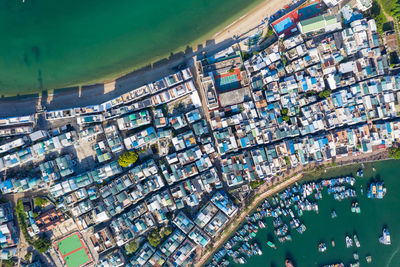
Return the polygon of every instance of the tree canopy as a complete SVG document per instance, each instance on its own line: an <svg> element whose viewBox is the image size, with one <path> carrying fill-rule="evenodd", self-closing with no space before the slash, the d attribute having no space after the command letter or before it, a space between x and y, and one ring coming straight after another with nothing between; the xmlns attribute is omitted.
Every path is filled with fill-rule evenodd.
<svg viewBox="0 0 400 267"><path fill-rule="evenodd" d="M132 151L128 151L119 157L118 162L121 167L127 167L131 165L136 162L138 158L138 154Z"/></svg>
<svg viewBox="0 0 400 267"><path fill-rule="evenodd" d="M34 247L38 252L43 253L47 251L50 248L51 244L50 240L44 237L40 237L34 241L33 244Z"/></svg>
<svg viewBox="0 0 400 267"><path fill-rule="evenodd" d="M47 200L46 198L40 197L35 197L34 201L34 205L37 206L41 206L39 207L46 205L48 201Z"/></svg>
<svg viewBox="0 0 400 267"><path fill-rule="evenodd" d="M132 241L125 246L126 253L129 255L129 254L133 254L134 253L138 250L139 246L139 241L140 240L136 239Z"/></svg>
<svg viewBox="0 0 400 267"><path fill-rule="evenodd" d="M329 89L327 89L323 91L318 94L318 96L322 99L329 97L331 94L331 90Z"/></svg>
<svg viewBox="0 0 400 267"><path fill-rule="evenodd" d="M149 236L148 234L147 238L149 242L153 247L157 247L160 244L164 234L157 229L149 233Z"/></svg>
<svg viewBox="0 0 400 267"><path fill-rule="evenodd" d="M389 152L389 156L392 158L396 159L400 159L400 148L392 148Z"/></svg>

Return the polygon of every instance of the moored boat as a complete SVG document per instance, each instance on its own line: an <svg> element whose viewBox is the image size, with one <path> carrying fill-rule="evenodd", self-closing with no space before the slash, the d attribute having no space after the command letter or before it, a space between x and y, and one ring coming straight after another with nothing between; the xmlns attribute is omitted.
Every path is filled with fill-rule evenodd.
<svg viewBox="0 0 400 267"><path fill-rule="evenodd" d="M327 248L325 243L320 243L318 246L318 251L321 252L325 252Z"/></svg>
<svg viewBox="0 0 400 267"><path fill-rule="evenodd" d="M370 187L367 193L367 197L370 198L382 199L385 195L386 193L386 189L384 186L383 182L378 182L376 183L372 183L371 182Z"/></svg>
<svg viewBox="0 0 400 267"><path fill-rule="evenodd" d="M293 263L288 259L286 259L285 263L286 267L294 267Z"/></svg>
<svg viewBox="0 0 400 267"><path fill-rule="evenodd" d="M383 235L379 238L379 242L382 244L387 245L391 245L391 238L388 230L386 229L388 228L384 228L383 231Z"/></svg>
<svg viewBox="0 0 400 267"><path fill-rule="evenodd" d="M369 254L367 257L366 255L366 259L367 263L371 263L372 262L372 258Z"/></svg>
<svg viewBox="0 0 400 267"><path fill-rule="evenodd" d="M337 215L335 211L336 210L332 210L331 215L332 219L337 217Z"/></svg>
<svg viewBox="0 0 400 267"><path fill-rule="evenodd" d="M352 247L353 243L352 239L348 236L347 235L345 239L346 243L346 247L348 248Z"/></svg>
<svg viewBox="0 0 400 267"><path fill-rule="evenodd" d="M270 241L267 241L267 245L272 248L277 249L274 243Z"/></svg>
<svg viewBox="0 0 400 267"><path fill-rule="evenodd" d="M354 238L354 240L356 247L360 247L360 243L356 234L355 234L353 238Z"/></svg>

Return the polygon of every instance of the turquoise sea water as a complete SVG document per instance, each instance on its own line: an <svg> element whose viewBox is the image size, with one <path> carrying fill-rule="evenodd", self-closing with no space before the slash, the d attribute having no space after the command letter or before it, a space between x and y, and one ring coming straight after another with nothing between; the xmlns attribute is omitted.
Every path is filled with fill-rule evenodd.
<svg viewBox="0 0 400 267"><path fill-rule="evenodd" d="M281 244L273 234L273 226L271 217L263 220L268 224L267 228L259 230L256 237L257 242L261 245L263 255L246 258L247 265L240 265L232 263L228 266L248 266L255 267L284 266L285 258L290 258L296 267L310 267L342 262L347 266L354 262L353 253L358 252L360 259L360 266L393 267L400 267L400 161L391 161L372 164L377 169L373 173L371 165L367 165L363 178L358 179L354 187L357 191L357 199L361 208L361 214L351 213L350 208L353 198L338 202L324 190L323 199L318 201L319 207L319 215L312 211L306 211L303 216L298 218L306 225L307 229L301 236L297 231L290 230L293 240ZM387 188L387 194L381 201L366 198L366 186L369 180L378 177L383 180ZM382 234L383 225L388 225L392 240L392 246L381 245L377 240ZM346 234L352 235L356 233L361 245L360 249L354 246L348 249L345 245L345 238ZM341 176L349 173L348 169L337 169L324 177ZM318 242L325 242L328 250L324 253L318 252ZM266 245L266 241L273 238L278 249L274 250ZM372 264L367 264L365 258L369 253L372 257ZM338 216L334 219L331 218L331 209L335 209ZM359 194L361 184L364 189L364 195ZM335 239L336 247L331 246L331 239ZM285 222L289 225L287 218L282 217Z"/></svg>
<svg viewBox="0 0 400 267"><path fill-rule="evenodd" d="M36 92L45 89L63 88L69 86L108 79L168 56L174 51L184 50L187 45L192 45L229 24L262 0L154 0L150 1L128 0L109 1L105 0L26 0L24 4L21 0L0 0L0 94L8 93Z"/></svg>

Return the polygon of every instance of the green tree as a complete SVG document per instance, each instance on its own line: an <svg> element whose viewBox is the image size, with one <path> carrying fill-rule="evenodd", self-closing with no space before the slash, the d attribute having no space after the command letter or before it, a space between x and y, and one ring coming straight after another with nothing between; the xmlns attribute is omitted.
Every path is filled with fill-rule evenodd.
<svg viewBox="0 0 400 267"><path fill-rule="evenodd" d="M265 183L265 180L253 180L255 181L251 181L249 184L252 189L254 189Z"/></svg>
<svg viewBox="0 0 400 267"><path fill-rule="evenodd" d="M287 108L283 108L281 111L282 116L283 115L287 115L288 113L288 109Z"/></svg>
<svg viewBox="0 0 400 267"><path fill-rule="evenodd" d="M133 254L134 253L138 250L139 246L139 241L140 240L136 239L132 241L126 245L125 246L126 253L129 255L129 254Z"/></svg>
<svg viewBox="0 0 400 267"><path fill-rule="evenodd" d="M396 159L400 159L400 148L392 148L391 150L390 148L389 155L390 157Z"/></svg>
<svg viewBox="0 0 400 267"><path fill-rule="evenodd" d="M282 119L287 122L290 120L290 117L286 115L284 115L283 114Z"/></svg>
<svg viewBox="0 0 400 267"><path fill-rule="evenodd" d="M34 247L38 252L43 253L47 251L50 248L51 244L50 240L44 237L40 237L34 241L33 244Z"/></svg>
<svg viewBox="0 0 400 267"><path fill-rule="evenodd" d="M161 232L157 229L149 233L149 236L148 234L147 238L149 242L153 247L157 247L161 242L162 239L164 235L160 233Z"/></svg>
<svg viewBox="0 0 400 267"><path fill-rule="evenodd" d="M35 197L34 200L34 205L37 206L41 207L46 205L48 201L47 200L46 198L40 197Z"/></svg>
<svg viewBox="0 0 400 267"><path fill-rule="evenodd" d="M318 94L319 98L323 99L329 97L331 94L331 90L329 89L327 89L323 91Z"/></svg>
<svg viewBox="0 0 400 267"><path fill-rule="evenodd" d="M27 261L31 258L32 254L32 251L30 251L26 253L24 257L24 260Z"/></svg>
<svg viewBox="0 0 400 267"><path fill-rule="evenodd" d="M118 162L121 167L127 167L131 165L136 162L138 158L138 154L132 151L128 151L119 157Z"/></svg>
<svg viewBox="0 0 400 267"><path fill-rule="evenodd" d="M172 232L172 228L170 227L165 227L164 226L163 231L164 236L169 236Z"/></svg>

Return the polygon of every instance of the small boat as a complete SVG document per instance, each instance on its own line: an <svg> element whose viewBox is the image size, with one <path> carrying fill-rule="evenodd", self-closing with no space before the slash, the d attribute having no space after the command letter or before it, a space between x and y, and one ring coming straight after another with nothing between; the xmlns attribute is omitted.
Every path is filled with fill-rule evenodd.
<svg viewBox="0 0 400 267"><path fill-rule="evenodd" d="M363 170L361 169L357 171L357 176L359 177L363 177Z"/></svg>
<svg viewBox="0 0 400 267"><path fill-rule="evenodd" d="M389 232L386 227L385 229L384 227L383 231L383 235L379 238L379 242L382 244L387 245L391 245L391 240Z"/></svg>
<svg viewBox="0 0 400 267"><path fill-rule="evenodd" d="M361 184L360 188L361 192L361 195L363 195L363 188Z"/></svg>
<svg viewBox="0 0 400 267"><path fill-rule="evenodd" d="M333 239L331 243L332 247L335 247L335 241Z"/></svg>
<svg viewBox="0 0 400 267"><path fill-rule="evenodd" d="M318 251L321 252L325 252L327 248L325 243L320 243L318 247Z"/></svg>
<svg viewBox="0 0 400 267"><path fill-rule="evenodd" d="M260 220L258 223L260 228L265 228L266 227L264 223Z"/></svg>
<svg viewBox="0 0 400 267"><path fill-rule="evenodd" d="M361 212L360 207L358 202L353 202L351 208L351 212L355 213L359 213Z"/></svg>
<svg viewBox="0 0 400 267"><path fill-rule="evenodd" d="M353 252L353 257L355 260L359 260L359 255L355 252L354 254Z"/></svg>
<svg viewBox="0 0 400 267"><path fill-rule="evenodd" d="M356 237L356 233L353 238L354 238L354 240L356 247L360 247L360 243L357 236Z"/></svg>
<svg viewBox="0 0 400 267"><path fill-rule="evenodd" d="M274 243L270 241L267 241L267 245L272 248L277 249Z"/></svg>
<svg viewBox="0 0 400 267"><path fill-rule="evenodd" d="M288 259L286 259L285 263L286 267L294 267L293 263Z"/></svg>
<svg viewBox="0 0 400 267"><path fill-rule="evenodd" d="M348 236L347 235L345 239L346 243L346 247L348 248L352 247L353 243L352 239Z"/></svg>
<svg viewBox="0 0 400 267"><path fill-rule="evenodd" d="M366 255L366 259L367 263L371 263L372 262L372 258L369 254L367 257Z"/></svg>
<svg viewBox="0 0 400 267"><path fill-rule="evenodd" d="M379 182L375 183L371 183L370 187L367 193L367 197L370 198L382 199L385 195L386 193L386 189L384 186L383 182Z"/></svg>
<svg viewBox="0 0 400 267"><path fill-rule="evenodd" d="M337 217L337 215L335 211L336 210L332 210L331 215L332 219Z"/></svg>

